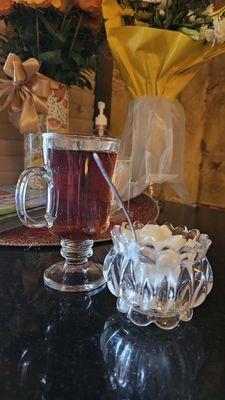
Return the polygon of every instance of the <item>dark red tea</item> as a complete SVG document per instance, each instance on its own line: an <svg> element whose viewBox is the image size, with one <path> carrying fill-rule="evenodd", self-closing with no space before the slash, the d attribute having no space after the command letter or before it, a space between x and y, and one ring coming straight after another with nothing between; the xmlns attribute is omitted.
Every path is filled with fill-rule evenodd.
<svg viewBox="0 0 225 400"><path fill-rule="evenodd" d="M84 151L64 150L48 149L49 164L53 175L52 198L52 203L49 208L54 217L54 221L51 230L61 238L80 241L96 237L100 233L107 229L109 222L109 218L111 198L111 192L99 169L94 160L92 152ZM98 154L110 178L112 177L116 160L116 154L102 153Z"/></svg>

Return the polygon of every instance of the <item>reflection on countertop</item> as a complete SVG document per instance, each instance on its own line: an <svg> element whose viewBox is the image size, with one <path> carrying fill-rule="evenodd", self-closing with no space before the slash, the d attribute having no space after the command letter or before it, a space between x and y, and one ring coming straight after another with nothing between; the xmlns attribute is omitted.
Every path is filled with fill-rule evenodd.
<svg viewBox="0 0 225 400"><path fill-rule="evenodd" d="M95 387L95 398L101 398L106 388L101 383L103 372L102 357L99 345L99 337L103 324L103 320L95 309L92 297L83 295L65 294L57 295L57 307L46 324L43 331L42 336L26 344L21 355L18 366L18 377L21 390L23 394L24 398L35 399L38 393L42 400L59 399L67 399L72 398L72 392L74 395L74 399L91 398L93 391L93 384ZM55 292L51 292L52 296L56 296Z"/></svg>
<svg viewBox="0 0 225 400"><path fill-rule="evenodd" d="M142 328L138 328L130 324L125 317L115 314L107 320L101 338L101 347L106 365L108 369L111 384L116 394L116 399L131 400L141 400L145 399L152 400L178 399L187 400L194 398L196 382L199 370L204 360L204 350L202 344L201 336L192 323L184 324L179 328L170 332L165 332L153 327L150 329Z"/></svg>
<svg viewBox="0 0 225 400"><path fill-rule="evenodd" d="M49 291L43 285L43 272L47 267L60 259L58 248L30 249L0 248L0 400L202 400L225 400L225 315L224 311L225 297L225 287L224 250L225 246L224 231L225 211L204 208L195 209L169 203L163 210L160 221L172 221L177 225L185 223L190 227L197 227L203 232L207 232L213 241L213 245L209 251L209 260L212 266L215 280L213 289L204 304L198 307L191 322L181 323L175 331L164 332L153 326L143 328L133 327L116 314L115 299L106 288L91 298ZM94 261L102 262L111 245L105 243L94 246Z"/></svg>

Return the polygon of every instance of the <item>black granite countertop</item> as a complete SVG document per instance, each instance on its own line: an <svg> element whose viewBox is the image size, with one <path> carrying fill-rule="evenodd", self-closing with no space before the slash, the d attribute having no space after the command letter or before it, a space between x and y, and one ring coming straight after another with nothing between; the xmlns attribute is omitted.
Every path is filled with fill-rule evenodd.
<svg viewBox="0 0 225 400"><path fill-rule="evenodd" d="M176 224L186 223L189 227L197 227L203 232L207 232L214 242L208 254L214 273L214 288L204 304L195 310L193 318L189 323L182 323L176 330L169 332L162 331L155 327L139 328L129 325L126 320L116 313L115 298L105 289L100 293L92 297L63 294L48 290L43 286L42 275L44 269L60 258L58 249L33 249L0 248L0 400L7 400L126 400L225 400L225 267L224 263L225 247L225 212L204 207L195 209L167 203L160 217L161 222L168 220ZM96 246L94 258L101 262L110 247L110 243Z"/></svg>

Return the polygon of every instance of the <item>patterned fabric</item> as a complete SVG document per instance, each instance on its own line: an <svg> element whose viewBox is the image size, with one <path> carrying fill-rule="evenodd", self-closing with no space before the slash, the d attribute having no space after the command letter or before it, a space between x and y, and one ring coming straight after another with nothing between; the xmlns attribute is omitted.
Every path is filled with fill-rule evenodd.
<svg viewBox="0 0 225 400"><path fill-rule="evenodd" d="M60 239L49 232L47 228L41 229L33 229L22 227L0 234L0 246L13 246L30 247L53 246L60 246ZM157 203L151 198L143 194L130 201L129 212L131 218L133 222L137 220L145 224L148 222L154 222L158 218L159 210ZM110 232L114 225L119 225L126 220L122 211L119 211L112 215L111 222L110 226L107 232L97 238L96 242L106 241L111 239Z"/></svg>
<svg viewBox="0 0 225 400"><path fill-rule="evenodd" d="M58 89L54 89L52 95L48 99L48 112L47 116L46 121L47 132L58 132L65 133L69 132L69 92L67 86L63 84L59 84Z"/></svg>
<svg viewBox="0 0 225 400"><path fill-rule="evenodd" d="M52 90L52 94L47 98L48 111L47 115L40 115L39 120L40 132L32 133L26 133L24 143L24 148L25 168L36 166L43 166L43 149L42 132L56 132L65 133L69 132L69 91L67 86L63 84L58 84L58 88ZM38 178L36 177L31 180L34 182L38 182L39 184L31 186L36 187L43 187L43 182Z"/></svg>

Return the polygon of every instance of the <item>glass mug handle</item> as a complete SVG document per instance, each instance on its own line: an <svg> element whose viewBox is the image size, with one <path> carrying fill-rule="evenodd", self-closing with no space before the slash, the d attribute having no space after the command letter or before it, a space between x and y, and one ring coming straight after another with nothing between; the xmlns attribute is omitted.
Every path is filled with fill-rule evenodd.
<svg viewBox="0 0 225 400"><path fill-rule="evenodd" d="M31 178L37 176L43 179L47 183L48 187L48 196L49 198L49 191L52 180L48 175L47 170L43 167L32 167L34 168L29 168L23 171L19 178L16 189L15 198L16 196L16 207L19 218L24 225L30 228L40 228L49 227L51 218L50 214L46 213L44 216L38 217L35 219L30 216L27 212L26 207L26 197L27 187L29 182ZM47 202L48 205L48 198Z"/></svg>

